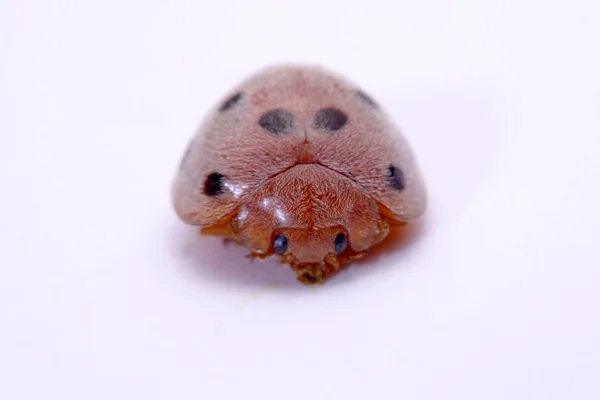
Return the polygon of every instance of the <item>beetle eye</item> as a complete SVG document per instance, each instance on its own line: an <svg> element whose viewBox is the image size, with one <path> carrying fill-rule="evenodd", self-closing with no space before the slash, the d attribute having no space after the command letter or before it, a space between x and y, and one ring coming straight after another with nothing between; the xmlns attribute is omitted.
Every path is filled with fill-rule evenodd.
<svg viewBox="0 0 600 400"><path fill-rule="evenodd" d="M343 253L346 249L347 245L347 239L346 237L342 232L335 237L334 244L335 252L339 255Z"/></svg>
<svg viewBox="0 0 600 400"><path fill-rule="evenodd" d="M287 238L284 234L280 234L275 237L275 238L273 242L274 249L277 254L282 255L286 252L288 244Z"/></svg>

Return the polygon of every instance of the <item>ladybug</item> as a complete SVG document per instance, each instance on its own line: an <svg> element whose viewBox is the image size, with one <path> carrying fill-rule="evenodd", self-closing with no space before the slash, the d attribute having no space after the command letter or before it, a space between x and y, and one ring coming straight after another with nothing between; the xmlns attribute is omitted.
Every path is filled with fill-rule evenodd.
<svg viewBox="0 0 600 400"><path fill-rule="evenodd" d="M192 139L182 159L172 187L172 199L175 212L183 222L200 227L203 234L221 235L246 247L250 257L262 259L277 255L296 272L299 282L307 284L321 283L350 261L365 256L371 247L386 238L391 228L404 225L423 215L426 203L426 190L415 156L399 129L370 95L345 78L323 67L308 65L278 65L258 71L239 84L210 112Z"/></svg>

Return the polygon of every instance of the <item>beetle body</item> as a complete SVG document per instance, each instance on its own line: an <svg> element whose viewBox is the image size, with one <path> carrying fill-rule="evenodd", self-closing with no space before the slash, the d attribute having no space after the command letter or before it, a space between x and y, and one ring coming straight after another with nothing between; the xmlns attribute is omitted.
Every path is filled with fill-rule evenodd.
<svg viewBox="0 0 600 400"><path fill-rule="evenodd" d="M350 81L321 67L285 65L268 68L254 74L234 88L209 114L190 142L173 183L172 199L176 213L186 223L202 227L202 232L224 235L245 246L253 257L261 259L277 255L296 272L300 281L308 284L319 283L349 261L364 256L369 249L386 237L391 227L404 224L421 216L425 209L426 191L415 157L400 130L373 99Z"/></svg>

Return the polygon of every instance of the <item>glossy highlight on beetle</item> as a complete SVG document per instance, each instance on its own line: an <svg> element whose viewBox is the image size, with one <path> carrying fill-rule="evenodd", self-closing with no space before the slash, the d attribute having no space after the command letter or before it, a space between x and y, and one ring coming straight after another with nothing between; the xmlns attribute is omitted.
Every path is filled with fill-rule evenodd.
<svg viewBox="0 0 600 400"><path fill-rule="evenodd" d="M366 256L371 247L385 239L391 228L403 225L420 217L426 208L426 190L415 158L404 136L378 103L363 90L341 76L317 66L285 65L261 70L242 82L218 103L204 121L188 146L173 184L172 195L174 208L181 221L201 227L204 234L222 235L246 247L252 257L260 259L277 256L295 271L300 282L308 284L320 283L352 260Z"/></svg>

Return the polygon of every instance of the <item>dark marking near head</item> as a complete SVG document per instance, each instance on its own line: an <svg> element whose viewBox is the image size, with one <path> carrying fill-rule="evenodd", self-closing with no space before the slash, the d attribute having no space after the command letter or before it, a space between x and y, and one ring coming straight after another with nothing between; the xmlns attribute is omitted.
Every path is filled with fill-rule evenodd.
<svg viewBox="0 0 600 400"><path fill-rule="evenodd" d="M208 196L212 197L220 195L224 192L223 188L223 184L224 176L218 172L214 172L209 174L206 179L204 183L204 193Z"/></svg>
<svg viewBox="0 0 600 400"><path fill-rule="evenodd" d="M301 282L312 283L310 284L316 283L318 282L318 278L310 273L311 272L304 272L299 278Z"/></svg>
<svg viewBox="0 0 600 400"><path fill-rule="evenodd" d="M295 127L295 120L293 115L291 112L281 109L276 109L267 112L261 116L258 122L260 126L270 134L275 136L283 134L292 132Z"/></svg>
<svg viewBox="0 0 600 400"><path fill-rule="evenodd" d="M347 244L347 240L346 235L342 234L344 233L340 233L335 237L334 242L334 246L335 252L339 255L340 255L346 250Z"/></svg>
<svg viewBox="0 0 600 400"><path fill-rule="evenodd" d="M223 112L228 110L232 108L238 103L239 103L242 98L243 94L242 92L238 92L230 97L223 103L219 109L219 112Z"/></svg>
<svg viewBox="0 0 600 400"><path fill-rule="evenodd" d="M283 234L278 234L275 238L273 242L273 246L276 253L280 255L283 255L287 250L288 245L288 241L285 235Z"/></svg>
<svg viewBox="0 0 600 400"><path fill-rule="evenodd" d="M348 119L347 115L339 109L331 108L325 108L318 111L315 115L313 122L313 128L319 130L332 131L332 132L340 130L343 126L347 123Z"/></svg>
<svg viewBox="0 0 600 400"><path fill-rule="evenodd" d="M399 168L391 164L388 168L389 175L388 176L389 183L392 188L398 191L403 191L405 187L405 179L403 171Z"/></svg>
<svg viewBox="0 0 600 400"><path fill-rule="evenodd" d="M357 97L359 98L366 103L373 107L378 108L378 105L371 97L361 90L357 90L356 93Z"/></svg>

